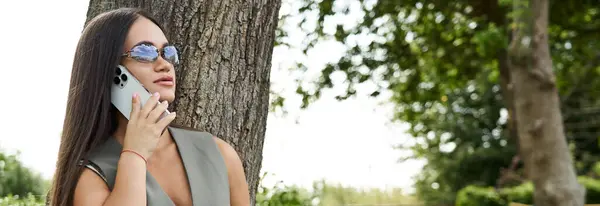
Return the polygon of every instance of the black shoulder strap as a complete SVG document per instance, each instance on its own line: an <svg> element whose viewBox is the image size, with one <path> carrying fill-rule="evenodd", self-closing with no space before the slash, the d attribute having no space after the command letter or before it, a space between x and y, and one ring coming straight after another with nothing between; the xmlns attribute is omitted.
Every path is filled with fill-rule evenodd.
<svg viewBox="0 0 600 206"><path fill-rule="evenodd" d="M96 173L99 176L108 184L108 182L106 178L106 175L103 173L101 168L93 162L88 160L80 160L78 164L78 166L84 166L84 167L89 169Z"/></svg>
<svg viewBox="0 0 600 206"><path fill-rule="evenodd" d="M104 182L108 184L106 177L99 166L94 163L90 161L91 162L87 162L89 163L85 165L85 167L93 171L98 175L104 180Z"/></svg>

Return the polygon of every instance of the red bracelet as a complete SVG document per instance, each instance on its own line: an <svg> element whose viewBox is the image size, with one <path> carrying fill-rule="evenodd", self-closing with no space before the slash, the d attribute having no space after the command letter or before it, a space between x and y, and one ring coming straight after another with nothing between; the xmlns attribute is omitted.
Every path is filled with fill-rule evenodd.
<svg viewBox="0 0 600 206"><path fill-rule="evenodd" d="M144 160L144 161L147 165L147 161L146 158L145 158L140 154L139 153L132 150L126 149L125 149L121 151L121 154L125 152L129 152L133 153L137 155Z"/></svg>

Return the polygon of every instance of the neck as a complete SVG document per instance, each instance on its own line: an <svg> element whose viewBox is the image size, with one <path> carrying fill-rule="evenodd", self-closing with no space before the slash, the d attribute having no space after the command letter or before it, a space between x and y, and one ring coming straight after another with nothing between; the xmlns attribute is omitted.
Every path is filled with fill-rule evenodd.
<svg viewBox="0 0 600 206"><path fill-rule="evenodd" d="M113 135L118 142L122 145L123 145L128 123L129 121L126 117L119 112L118 111L117 120L117 128L114 134ZM170 133L167 129L159 139L157 146L155 151L161 151L174 143L173 139L171 137Z"/></svg>

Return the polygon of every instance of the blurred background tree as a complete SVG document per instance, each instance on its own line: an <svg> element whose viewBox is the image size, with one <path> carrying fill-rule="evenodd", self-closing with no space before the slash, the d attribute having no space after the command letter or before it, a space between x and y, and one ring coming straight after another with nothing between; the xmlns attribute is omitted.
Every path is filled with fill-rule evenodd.
<svg viewBox="0 0 600 206"><path fill-rule="evenodd" d="M508 61L511 81L507 91L512 93L516 126L518 133L519 156L524 160L526 178L532 182L534 187L534 205L561 206L577 206L584 205L585 189L578 181L573 162L567 143L564 128L556 79L553 68L548 39L549 0L513 0L513 9L509 15L511 19L511 39L508 49Z"/></svg>
<svg viewBox="0 0 600 206"><path fill-rule="evenodd" d="M300 49L306 53L321 42L334 41L346 46L345 55L324 67L316 79L307 75L299 78L297 93L302 96L302 107L306 107L319 98L323 91L335 86L346 88L336 99L344 100L357 94L357 85L366 84L377 85L370 93L374 97L386 92L392 93L389 101L395 104L394 120L411 124L409 131L416 143L398 146L413 152L408 158L427 159L427 164L416 178L415 188L419 197L428 205L454 205L458 190L468 185L503 187L522 183L523 177L517 154L517 134L513 112L511 84L507 61L507 45L510 40L510 11L512 1L500 0L460 0L456 1L414 0L401 1L389 0L358 0L352 1L330 0L311 1L305 0L291 16L300 16L303 20L294 28L301 28L306 34L306 42ZM568 141L574 156L578 174L587 174L600 156L598 144L598 123L600 81L593 81L600 76L599 58L600 52L597 35L600 30L600 2L589 0L574 1L550 1L549 45L557 80ZM278 40L280 46L288 46L286 28L280 28ZM298 61L296 70L306 71L306 62ZM343 83L334 84L333 75L343 78ZM282 106L286 97L278 97L276 106ZM359 13L359 18L349 23L353 13Z"/></svg>

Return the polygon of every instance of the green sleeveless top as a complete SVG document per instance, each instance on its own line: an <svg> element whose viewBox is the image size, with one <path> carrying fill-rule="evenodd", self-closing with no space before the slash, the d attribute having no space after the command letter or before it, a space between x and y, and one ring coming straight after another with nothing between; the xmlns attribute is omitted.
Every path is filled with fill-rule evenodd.
<svg viewBox="0 0 600 206"><path fill-rule="evenodd" d="M184 166L191 191L192 201L194 206L221 206L230 205L229 185L228 181L227 170L222 156L211 134L204 132L192 131L178 128L168 127L176 144ZM88 162L85 166L95 172L104 179L111 191L114 187L118 163L122 149L122 145L114 138L110 137L107 141L94 149L92 151L88 157ZM170 198L159 185L152 175L147 170L146 175L146 194L148 206L174 206L173 202Z"/></svg>

